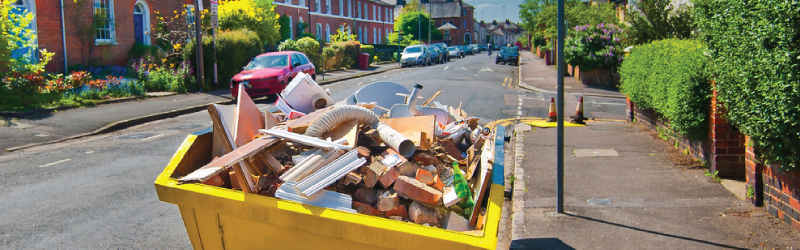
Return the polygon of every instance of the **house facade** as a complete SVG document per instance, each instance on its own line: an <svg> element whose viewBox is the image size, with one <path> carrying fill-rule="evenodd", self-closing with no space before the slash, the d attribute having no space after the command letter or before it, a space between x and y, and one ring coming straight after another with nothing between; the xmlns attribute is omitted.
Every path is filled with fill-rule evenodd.
<svg viewBox="0 0 800 250"><path fill-rule="evenodd" d="M444 42L449 45L467 45L477 43L477 39L474 33L475 29L474 25L475 21L473 16L475 8L461 0L431 0L427 3L422 5L429 11L435 29L448 23L456 27L457 29L442 31L444 40L431 40L431 43Z"/></svg>
<svg viewBox="0 0 800 250"><path fill-rule="evenodd" d="M274 0L275 12L280 15L286 15L290 20L291 31L290 35L293 40L299 38L298 23L311 24L303 31L313 34L325 41L330 42L330 36L336 34L337 30L349 28L351 32L357 36L358 41L364 44L387 44L386 36L394 32L394 25L395 5L377 0Z"/></svg>
<svg viewBox="0 0 800 250"><path fill-rule="evenodd" d="M151 25L156 23L156 11L163 13L181 12L187 8L194 8L191 0L16 0L14 4L17 9L28 11L36 16L30 26L37 36L36 41L38 47L54 53L54 57L46 67L49 72L66 72L67 65L84 64L110 64L125 65L128 59L127 54L135 43L149 44L153 42ZM91 24L99 24L91 30L87 29Z"/></svg>
<svg viewBox="0 0 800 250"><path fill-rule="evenodd" d="M487 35L489 40L487 41L499 46L504 46L509 44L513 45L517 41L518 37L522 35L522 30L519 25L514 23L507 20L504 22L498 23L496 20L491 23L484 23Z"/></svg>

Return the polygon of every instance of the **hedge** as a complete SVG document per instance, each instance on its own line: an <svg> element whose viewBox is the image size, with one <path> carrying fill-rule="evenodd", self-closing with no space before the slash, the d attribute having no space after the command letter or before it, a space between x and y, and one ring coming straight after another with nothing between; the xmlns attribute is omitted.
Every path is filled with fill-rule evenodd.
<svg viewBox="0 0 800 250"><path fill-rule="evenodd" d="M715 78L718 99L726 110L725 115L729 122L751 138L762 159L768 164L782 164L782 170L800 170L800 98L800 48L798 28L800 24L800 4L795 0L698 0L694 2L699 33L695 34L708 45L708 53L713 60L712 71Z"/></svg>
<svg viewBox="0 0 800 250"><path fill-rule="evenodd" d="M215 59L220 59L217 61L218 83L217 88L228 86L229 81L233 76L241 71L243 66L247 65L249 61L257 56L262 52L258 36L254 32L244 29L232 31L224 31L217 34L217 58L214 58L213 47L213 40L208 36L204 36L203 42L204 68L205 78L207 82L213 82L213 67ZM185 47L187 49L184 54L185 59L192 61L192 65L196 65L196 55L194 41Z"/></svg>
<svg viewBox="0 0 800 250"><path fill-rule="evenodd" d="M621 80L620 91L628 96L640 108L653 110L662 115L668 122L672 130L678 134L694 140L704 140L707 136L710 102L711 84L706 69L709 59L703 54L704 46L701 42L694 40L667 39L636 47L624 61L620 70Z"/></svg>
<svg viewBox="0 0 800 250"><path fill-rule="evenodd" d="M369 58L369 62L370 66L372 64L374 60L374 55L375 57L376 53L374 46L370 45L361 45L361 53L366 53L370 55Z"/></svg>
<svg viewBox="0 0 800 250"><path fill-rule="evenodd" d="M334 43L333 46L338 46L343 48L344 57L342 61L342 67L350 68L353 69L358 67L357 63L358 61L358 55L360 51L361 44L357 41L347 41L349 42Z"/></svg>

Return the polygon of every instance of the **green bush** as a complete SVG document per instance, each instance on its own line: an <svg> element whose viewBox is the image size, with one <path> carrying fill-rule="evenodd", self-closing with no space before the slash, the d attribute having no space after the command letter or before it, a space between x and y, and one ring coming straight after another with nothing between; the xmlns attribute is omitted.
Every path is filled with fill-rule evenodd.
<svg viewBox="0 0 800 250"><path fill-rule="evenodd" d="M373 62L374 60L374 58L373 58L376 54L374 46L370 45L361 45L360 50L361 48L361 53L366 53L370 55L369 58L369 62L370 66Z"/></svg>
<svg viewBox="0 0 800 250"><path fill-rule="evenodd" d="M271 1L261 0L243 0L241 1L222 1L218 8L218 13L220 30L232 30L247 29L255 32L259 40L263 44L275 44L281 39L279 17L274 10L274 6Z"/></svg>
<svg viewBox="0 0 800 250"><path fill-rule="evenodd" d="M706 69L708 65L708 59L703 53L705 48L701 42L694 40L667 39L636 47L626 59L620 69L621 81L620 91L628 96L640 108L653 110L662 115L668 122L672 130L679 134L694 140L703 140L707 137L711 84Z"/></svg>
<svg viewBox="0 0 800 250"><path fill-rule="evenodd" d="M540 32L534 32L534 33L531 38L533 45L533 47L538 47L546 45L546 41L544 35Z"/></svg>
<svg viewBox="0 0 800 250"><path fill-rule="evenodd" d="M296 41L289 39L280 43L277 48L279 52L280 51L299 51L299 48Z"/></svg>
<svg viewBox="0 0 800 250"><path fill-rule="evenodd" d="M246 66L249 61L259 55L262 51L258 37L254 32L245 29L232 31L224 31L217 34L217 49L216 53L218 57L214 59L213 47L212 40L206 36L203 40L204 62L204 71L206 82L213 82L213 67L215 59L219 59L217 62L218 84L215 88L227 87L230 80L233 76L242 70L242 67ZM187 47L184 54L184 59L191 61L192 65L196 65L196 55L194 43L190 43Z"/></svg>
<svg viewBox="0 0 800 250"><path fill-rule="evenodd" d="M358 55L360 51L361 44L357 41L346 41L348 42L336 43L332 46L338 46L343 48L343 52L342 67L351 68L357 68Z"/></svg>
<svg viewBox="0 0 800 250"><path fill-rule="evenodd" d="M718 99L726 110L725 114L728 121L742 132L751 137L754 146L767 164L782 164L782 170L800 170L800 98L800 43L798 43L798 27L800 27L800 4L793 0L765 0L757 1L735 0L696 0L695 5L695 18L700 32L695 34L708 45L708 55L713 59L712 67Z"/></svg>
<svg viewBox="0 0 800 250"><path fill-rule="evenodd" d="M332 47L325 47L323 50L323 57L325 61L324 66L324 71L334 71L342 68L342 60L344 56L343 49L342 47L336 46L335 45Z"/></svg>
<svg viewBox="0 0 800 250"><path fill-rule="evenodd" d="M150 56L158 58L162 57L160 52L158 46L150 45L146 45L138 43L135 43L131 48L128 53L128 58L132 59L136 59L141 58L146 56Z"/></svg>
<svg viewBox="0 0 800 250"><path fill-rule="evenodd" d="M589 71L595 69L610 69L617 66L623 59L622 55L623 49L619 43L620 39L613 36L622 30L611 24L601 24L595 25L575 26L573 35L567 39L564 49L564 58L566 63L570 65L578 65L582 71Z"/></svg>
<svg viewBox="0 0 800 250"><path fill-rule="evenodd" d="M303 37L297 41L298 52L299 51L303 53L311 60L315 67L319 68L321 65L321 61L319 49L320 45L318 41L310 37Z"/></svg>

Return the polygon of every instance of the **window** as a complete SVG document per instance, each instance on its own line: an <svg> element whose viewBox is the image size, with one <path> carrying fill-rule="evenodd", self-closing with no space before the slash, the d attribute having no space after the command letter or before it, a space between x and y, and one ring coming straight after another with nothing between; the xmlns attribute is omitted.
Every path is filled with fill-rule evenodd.
<svg viewBox="0 0 800 250"><path fill-rule="evenodd" d="M463 20L462 23L462 28L464 29L468 29L467 25L467 21L465 20Z"/></svg>
<svg viewBox="0 0 800 250"><path fill-rule="evenodd" d="M361 2L357 3L357 18L361 18L361 3L359 3Z"/></svg>
<svg viewBox="0 0 800 250"><path fill-rule="evenodd" d="M308 58L303 54L299 54L298 58L299 57L301 61L301 64L308 64L309 62Z"/></svg>
<svg viewBox="0 0 800 250"><path fill-rule="evenodd" d="M353 17L352 9L352 5L351 0L347 0L347 4L348 8L347 15L349 17Z"/></svg>
<svg viewBox="0 0 800 250"><path fill-rule="evenodd" d="M382 20L381 15L381 8L379 7L377 7L378 11L377 12L378 17L377 20L380 21Z"/></svg>
<svg viewBox="0 0 800 250"><path fill-rule="evenodd" d="M345 32L344 25L340 25L339 30L337 33L340 33L338 32L344 33Z"/></svg>
<svg viewBox="0 0 800 250"><path fill-rule="evenodd" d="M378 40L378 44L381 44L383 39L382 40L381 30L378 29L377 32Z"/></svg>
<svg viewBox="0 0 800 250"><path fill-rule="evenodd" d="M329 42L330 42L330 37L331 35L330 28L329 24L326 24L326 41Z"/></svg>
<svg viewBox="0 0 800 250"><path fill-rule="evenodd" d="M362 27L359 27L358 30L358 38L359 42L362 42L363 44L363 36Z"/></svg>
<svg viewBox="0 0 800 250"><path fill-rule="evenodd" d="M462 9L462 17L466 17L467 16L466 11L466 9Z"/></svg>
<svg viewBox="0 0 800 250"><path fill-rule="evenodd" d="M377 44L376 28L373 28L373 44Z"/></svg>
<svg viewBox="0 0 800 250"><path fill-rule="evenodd" d="M297 53L292 53L291 64L291 65L295 65L293 64L297 63L303 64L302 61Z"/></svg>
<svg viewBox="0 0 800 250"><path fill-rule="evenodd" d="M364 14L362 18L365 19L369 19L368 5L365 2L364 5Z"/></svg>
<svg viewBox="0 0 800 250"><path fill-rule="evenodd" d="M115 39L113 1L111 0L94 0L93 6L94 24L96 28L95 43L98 44L115 44Z"/></svg>
<svg viewBox="0 0 800 250"><path fill-rule="evenodd" d="M343 0L339 0L338 11L340 16L344 16L344 9Z"/></svg>
<svg viewBox="0 0 800 250"><path fill-rule="evenodd" d="M289 20L289 34L290 32L289 37L290 39L294 39L294 31L292 19L293 19L292 16L288 16Z"/></svg>
<svg viewBox="0 0 800 250"><path fill-rule="evenodd" d="M317 40L320 40L322 37L322 28L321 23L317 23L316 25L317 29L316 27L316 32Z"/></svg>
<svg viewBox="0 0 800 250"><path fill-rule="evenodd" d="M326 0L326 11L327 9L326 13L329 14L333 13L331 11L332 8L331 7L331 0Z"/></svg>
<svg viewBox="0 0 800 250"><path fill-rule="evenodd" d="M320 1L323 1L321 0L314 0L315 2L315 11L317 12L321 12Z"/></svg>
<svg viewBox="0 0 800 250"><path fill-rule="evenodd" d="M374 4L372 7L373 11L372 20L377 20L376 11L376 7Z"/></svg>
<svg viewBox="0 0 800 250"><path fill-rule="evenodd" d="M349 25L347 31L348 36L352 35L352 27L351 29Z"/></svg>
<svg viewBox="0 0 800 250"><path fill-rule="evenodd" d="M299 0L299 6L304 7L305 5L305 1L308 1L306 0Z"/></svg>
<svg viewBox="0 0 800 250"><path fill-rule="evenodd" d="M443 34L445 39L449 39L450 35L450 31L451 30L447 29L442 32L444 32Z"/></svg>

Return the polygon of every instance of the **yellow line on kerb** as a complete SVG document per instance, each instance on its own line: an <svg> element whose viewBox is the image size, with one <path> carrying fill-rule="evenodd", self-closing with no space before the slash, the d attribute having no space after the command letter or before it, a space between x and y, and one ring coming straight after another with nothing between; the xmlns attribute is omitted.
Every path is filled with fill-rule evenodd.
<svg viewBox="0 0 800 250"><path fill-rule="evenodd" d="M497 120L489 123L486 127L494 129L496 126L501 125L506 126L514 124L527 122L542 121L546 120L545 118L535 117L521 117L519 118L509 118ZM585 122L624 122L627 120L613 119L596 119L592 120L588 120Z"/></svg>

